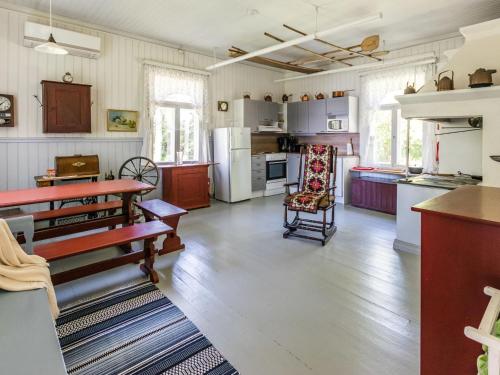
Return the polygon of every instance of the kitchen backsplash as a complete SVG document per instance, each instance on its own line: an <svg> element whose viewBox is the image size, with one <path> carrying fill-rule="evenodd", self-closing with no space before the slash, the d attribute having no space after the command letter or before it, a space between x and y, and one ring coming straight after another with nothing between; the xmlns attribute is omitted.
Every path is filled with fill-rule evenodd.
<svg viewBox="0 0 500 375"><path fill-rule="evenodd" d="M334 134L327 134L304 136L297 137L299 144L310 144L314 143L321 144L329 144L338 147L339 155L345 155L347 151L346 148L346 144L352 139L355 155L359 155L360 139L359 133L338 133ZM277 141L277 137L286 136L286 134L280 134L275 133L271 134L252 134L251 139L251 150L252 154L255 154L267 152L278 152L279 150Z"/></svg>

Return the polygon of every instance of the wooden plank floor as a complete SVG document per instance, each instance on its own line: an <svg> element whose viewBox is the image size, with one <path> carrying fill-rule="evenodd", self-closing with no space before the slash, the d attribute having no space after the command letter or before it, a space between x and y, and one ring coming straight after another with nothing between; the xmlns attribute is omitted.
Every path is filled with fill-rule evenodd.
<svg viewBox="0 0 500 375"><path fill-rule="evenodd" d="M396 252L391 248L395 234L395 219L391 216L339 205L337 211L338 232L325 248L317 243L295 239L282 240L282 197L258 198L232 205L215 202L211 208L193 211L181 219L180 232L186 246L185 251L160 257L157 262L160 279L159 288L187 315L242 374L385 374L419 374L419 256ZM101 290L125 284L142 275L135 265L130 265L56 287L60 303L86 297ZM90 262L107 254L87 254L80 259L63 260L53 265L57 272L78 262Z"/></svg>

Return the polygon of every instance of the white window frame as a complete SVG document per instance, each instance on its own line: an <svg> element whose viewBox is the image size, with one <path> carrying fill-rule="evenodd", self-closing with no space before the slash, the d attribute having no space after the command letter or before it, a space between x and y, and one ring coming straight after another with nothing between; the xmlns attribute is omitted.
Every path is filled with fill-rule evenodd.
<svg viewBox="0 0 500 375"><path fill-rule="evenodd" d="M156 107L169 108L173 108L175 111L175 132L174 141L175 145L174 156L174 162L166 161L160 161L154 160L158 164L164 164L168 165L175 164L180 162L177 158L177 152L181 150L180 139L180 109L194 109L194 107L191 103L170 101L159 101L154 103ZM199 160L192 160L186 161L185 159L182 163L190 164L194 164L199 162ZM200 132L200 124L198 124L199 130ZM158 125L154 124L155 128Z"/></svg>
<svg viewBox="0 0 500 375"><path fill-rule="evenodd" d="M373 167L377 167L406 168L406 160L404 164L398 164L398 129L399 125L398 116L398 112L401 108L400 104L396 103L391 103L389 104L385 104L380 106L380 111L391 111L391 160L390 164L378 163L374 163ZM403 142L406 142L406 138Z"/></svg>

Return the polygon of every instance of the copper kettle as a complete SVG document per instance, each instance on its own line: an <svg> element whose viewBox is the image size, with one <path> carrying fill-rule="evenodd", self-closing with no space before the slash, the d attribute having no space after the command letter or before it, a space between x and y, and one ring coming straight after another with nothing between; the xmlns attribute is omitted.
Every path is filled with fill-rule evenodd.
<svg viewBox="0 0 500 375"><path fill-rule="evenodd" d="M437 91L443 91L454 90L454 72L450 70L447 70L440 73L439 73L437 82L436 80L434 81L437 88ZM441 75L445 73L451 71L451 78L447 76L443 76L441 79Z"/></svg>
<svg viewBox="0 0 500 375"><path fill-rule="evenodd" d="M478 68L473 74L469 74L469 80L470 82L469 87L473 88L476 87L485 87L493 85L492 78L492 74L498 72L494 69L490 69Z"/></svg>
<svg viewBox="0 0 500 375"><path fill-rule="evenodd" d="M410 85L408 81L407 84L407 85L405 89L404 88L404 93L405 95L410 94L415 94L417 92L415 88L415 83L414 83Z"/></svg>

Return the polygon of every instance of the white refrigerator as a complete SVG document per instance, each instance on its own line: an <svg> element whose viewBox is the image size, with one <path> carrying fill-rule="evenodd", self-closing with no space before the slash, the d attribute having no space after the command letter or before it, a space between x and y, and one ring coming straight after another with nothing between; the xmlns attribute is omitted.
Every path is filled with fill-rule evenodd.
<svg viewBox="0 0 500 375"><path fill-rule="evenodd" d="M215 196L216 199L227 202L236 202L249 199L251 198L251 143L250 128L242 127L232 127L228 128L217 128L213 130L214 152L214 174Z"/></svg>

